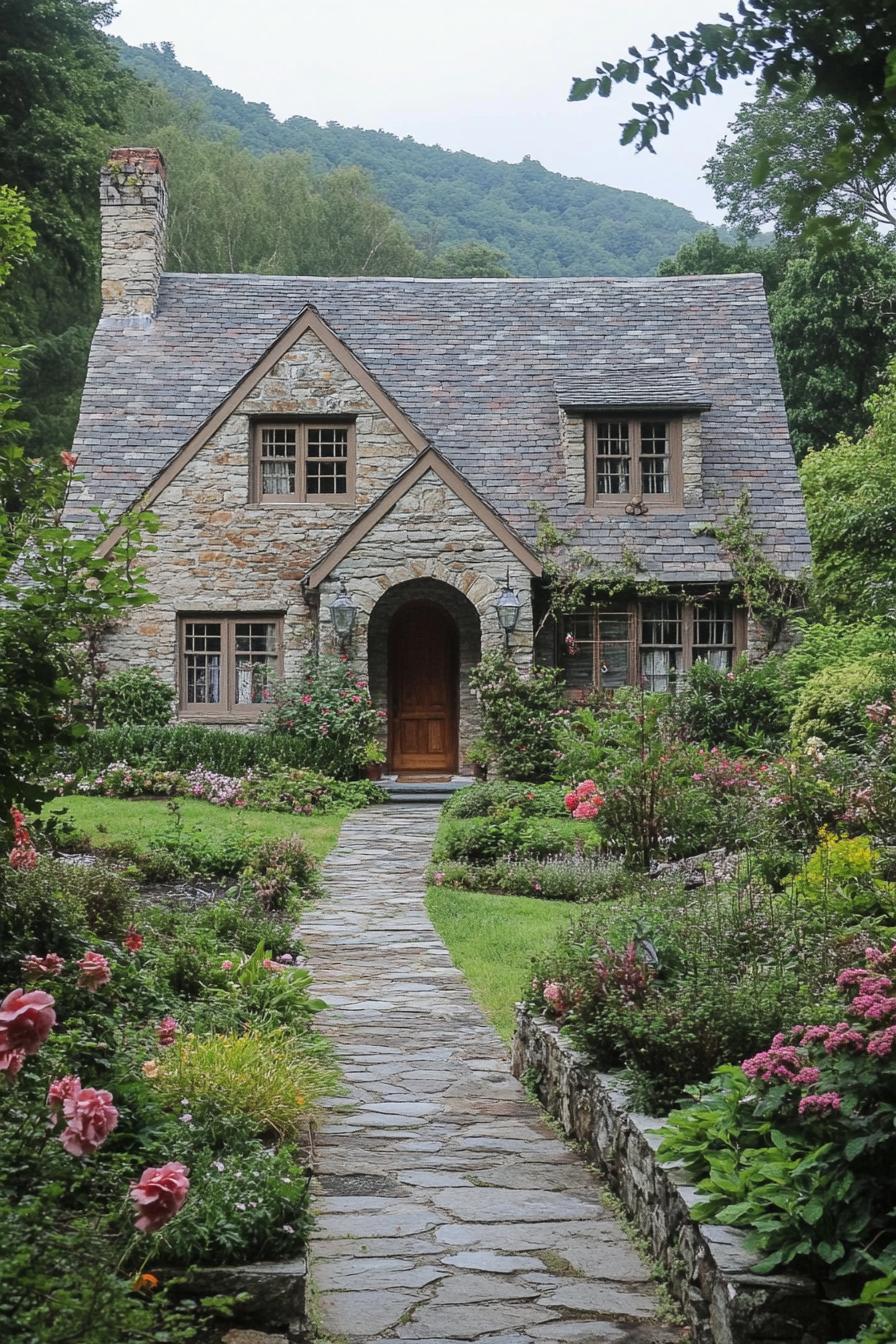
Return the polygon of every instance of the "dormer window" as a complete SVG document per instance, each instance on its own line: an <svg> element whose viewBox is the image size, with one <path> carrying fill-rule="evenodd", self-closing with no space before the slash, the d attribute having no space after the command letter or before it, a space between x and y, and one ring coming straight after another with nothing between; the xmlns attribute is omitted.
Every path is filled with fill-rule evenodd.
<svg viewBox="0 0 896 1344"><path fill-rule="evenodd" d="M346 421L322 420L318 421L272 421L255 423L254 430L253 494L256 501L275 504L308 503L351 504L354 497L355 458L354 425Z"/></svg>
<svg viewBox="0 0 896 1344"><path fill-rule="evenodd" d="M680 418L620 414L587 420L585 434L587 502L598 509L635 505L629 512L639 511L638 504L647 512L657 508L680 507L682 502L682 443Z"/></svg>

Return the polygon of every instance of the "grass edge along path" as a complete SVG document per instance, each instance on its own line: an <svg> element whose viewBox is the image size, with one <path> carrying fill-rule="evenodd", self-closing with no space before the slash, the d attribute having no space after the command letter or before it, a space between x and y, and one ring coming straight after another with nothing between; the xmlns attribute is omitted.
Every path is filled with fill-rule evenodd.
<svg viewBox="0 0 896 1344"><path fill-rule="evenodd" d="M427 891L426 908L439 935L446 945L455 964L464 974L477 1001L504 1041L512 1039L514 1025L514 1009L531 974L532 961L553 947L557 934L578 908L575 902L541 900L537 898L475 892L441 886L430 886Z"/></svg>
<svg viewBox="0 0 896 1344"><path fill-rule="evenodd" d="M298 833L313 855L320 861L334 848L344 818L352 809L348 807L312 816L246 808L223 807L202 800L186 798L176 800L184 830L197 830L210 840L242 835L274 839ZM42 816L65 809L71 824L88 836L91 847L97 850L126 843L144 851L150 850L159 833L171 831L174 819L167 799L117 799L74 794L55 798L43 808Z"/></svg>

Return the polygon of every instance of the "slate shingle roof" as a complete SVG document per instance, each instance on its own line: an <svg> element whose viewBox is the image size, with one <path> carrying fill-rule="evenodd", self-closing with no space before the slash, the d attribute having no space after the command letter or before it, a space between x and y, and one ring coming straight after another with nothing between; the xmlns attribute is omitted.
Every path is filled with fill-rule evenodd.
<svg viewBox="0 0 896 1344"><path fill-rule="evenodd" d="M103 319L94 337L75 446L88 500L117 516L154 477L289 323L310 303L430 440L529 542L535 538L530 500L538 499L607 565L621 559L623 544L635 549L649 572L672 581L725 579L730 574L713 540L694 534L694 526L725 518L746 486L773 560L788 572L798 572L810 558L806 524L771 340L762 283L758 276L437 281L165 274L155 321ZM599 396L601 387L631 403L675 392L711 406L703 415L704 506L675 513L609 519L569 505L557 406L561 396ZM69 517L83 529L89 526L84 499L73 501Z"/></svg>

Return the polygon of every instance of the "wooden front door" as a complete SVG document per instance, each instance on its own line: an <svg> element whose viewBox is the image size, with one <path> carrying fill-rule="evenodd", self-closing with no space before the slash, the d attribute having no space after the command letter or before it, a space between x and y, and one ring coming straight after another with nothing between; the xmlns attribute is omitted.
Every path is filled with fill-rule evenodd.
<svg viewBox="0 0 896 1344"><path fill-rule="evenodd" d="M444 609L435 603L422 601L405 604L394 616L390 630L389 669L390 701L390 766L396 771L442 774L456 771L458 763L457 701L458 689L457 631L453 619Z"/></svg>

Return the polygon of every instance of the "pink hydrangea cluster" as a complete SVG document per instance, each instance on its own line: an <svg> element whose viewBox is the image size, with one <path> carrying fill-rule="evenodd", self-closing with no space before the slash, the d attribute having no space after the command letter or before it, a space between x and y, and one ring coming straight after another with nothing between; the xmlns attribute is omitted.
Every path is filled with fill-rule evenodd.
<svg viewBox="0 0 896 1344"><path fill-rule="evenodd" d="M542 995L546 1004L557 1017L564 1017L568 1010L568 1004L563 986L555 981L548 981L543 985Z"/></svg>
<svg viewBox="0 0 896 1344"><path fill-rule="evenodd" d="M804 1065L804 1060L796 1046L786 1044L784 1034L778 1033L774 1038L769 1048L742 1062L741 1067L746 1076L769 1083L782 1082L793 1084Z"/></svg>
<svg viewBox="0 0 896 1344"><path fill-rule="evenodd" d="M8 856L9 863L12 868L19 871L31 871L37 866L38 856L25 823L24 815L14 807L9 810L13 824L14 838L13 847Z"/></svg>
<svg viewBox="0 0 896 1344"><path fill-rule="evenodd" d="M896 1043L896 1025L892 1025L870 1035L867 1046L867 1054L881 1058L886 1058L891 1054Z"/></svg>
<svg viewBox="0 0 896 1344"><path fill-rule="evenodd" d="M563 805L575 820L595 820L605 800L598 791L595 782L589 778L576 785L575 789L566 794Z"/></svg>
<svg viewBox="0 0 896 1344"><path fill-rule="evenodd" d="M821 1094L808 1094L799 1101L798 1111L800 1115L810 1114L827 1115L840 1112L843 1098L837 1093L832 1091Z"/></svg>

